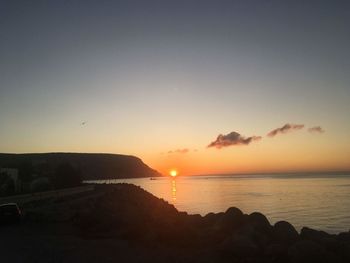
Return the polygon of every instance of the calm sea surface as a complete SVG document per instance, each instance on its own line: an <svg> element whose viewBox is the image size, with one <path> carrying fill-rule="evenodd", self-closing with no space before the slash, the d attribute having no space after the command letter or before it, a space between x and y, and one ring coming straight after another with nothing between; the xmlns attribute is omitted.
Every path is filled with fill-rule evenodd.
<svg viewBox="0 0 350 263"><path fill-rule="evenodd" d="M169 178L157 178L153 181L148 178L115 180L100 180L99 183L118 183L123 182L130 183L140 186L151 193L175 205L178 210L190 213L204 215L210 212L221 212L232 206L240 208L244 213L261 212L267 216L272 224L280 220L287 220L300 230L303 225L333 233L350 230L350 175L262 175L226 176L200 176Z"/></svg>

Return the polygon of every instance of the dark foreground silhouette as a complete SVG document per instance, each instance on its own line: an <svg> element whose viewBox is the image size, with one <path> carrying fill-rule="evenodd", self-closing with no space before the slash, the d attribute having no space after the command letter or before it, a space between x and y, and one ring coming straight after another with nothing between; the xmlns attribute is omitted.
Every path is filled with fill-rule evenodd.
<svg viewBox="0 0 350 263"><path fill-rule="evenodd" d="M37 176L47 176L53 173L56 167L63 163L67 163L73 165L81 174L83 180L115 179L126 178L157 177L162 175L160 173L146 165L141 159L134 156L115 154L89 153L39 153L17 154L12 154L0 153L0 167L7 168L18 168L26 177L30 177L33 173Z"/></svg>
<svg viewBox="0 0 350 263"><path fill-rule="evenodd" d="M127 184L97 186L93 193L79 195L72 197L38 202L26 205L23 209L25 213L24 221L20 225L2 226L0 238L3 259L7 262L309 262L350 262L350 232L332 235L305 227L298 233L290 223L281 221L272 226L262 213L243 214L238 208L231 207L224 213L210 213L205 216L193 215L177 211L175 207L136 186Z"/></svg>

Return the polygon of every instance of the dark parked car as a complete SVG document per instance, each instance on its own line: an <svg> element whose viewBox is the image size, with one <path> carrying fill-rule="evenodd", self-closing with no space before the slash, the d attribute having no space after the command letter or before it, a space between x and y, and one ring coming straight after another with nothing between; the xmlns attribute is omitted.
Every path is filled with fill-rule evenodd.
<svg viewBox="0 0 350 263"><path fill-rule="evenodd" d="M4 204L0 205L0 224L4 224L19 223L21 218L21 212L17 204L15 203L7 203L9 204Z"/></svg>

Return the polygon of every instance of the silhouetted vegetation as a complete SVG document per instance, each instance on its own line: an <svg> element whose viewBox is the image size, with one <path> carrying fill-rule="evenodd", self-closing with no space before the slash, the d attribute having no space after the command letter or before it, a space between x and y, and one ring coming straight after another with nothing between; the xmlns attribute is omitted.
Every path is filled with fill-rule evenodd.
<svg viewBox="0 0 350 263"><path fill-rule="evenodd" d="M52 184L49 179L50 178L45 177L41 177L33 180L30 185L30 191L33 192L40 192L44 191L51 190L52 186Z"/></svg>
<svg viewBox="0 0 350 263"><path fill-rule="evenodd" d="M20 180L25 183L27 183L31 181L32 180L32 176L34 171L34 168L31 161L27 160L29 161L24 161L18 164L17 167L15 164L13 168L16 168L18 169L19 175Z"/></svg>
<svg viewBox="0 0 350 263"><path fill-rule="evenodd" d="M62 163L56 167L53 178L53 183L55 188L58 189L62 188L73 187L81 185L82 181L81 174L79 170L75 168L69 163Z"/></svg>
<svg viewBox="0 0 350 263"><path fill-rule="evenodd" d="M5 173L0 173L0 196L2 196L13 195L15 192L15 184L12 178L11 178Z"/></svg>

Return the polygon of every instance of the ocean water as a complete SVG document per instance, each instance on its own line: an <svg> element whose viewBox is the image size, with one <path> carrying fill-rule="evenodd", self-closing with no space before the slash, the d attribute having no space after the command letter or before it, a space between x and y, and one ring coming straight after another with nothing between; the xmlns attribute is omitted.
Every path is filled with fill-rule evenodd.
<svg viewBox="0 0 350 263"><path fill-rule="evenodd" d="M187 212L191 214L199 214L204 215L210 212L222 212L233 206L237 207L245 213L250 213L258 211L266 215L272 224L280 220L285 220L291 223L299 230L304 226L326 231L330 233L336 233L350 230L350 175L342 175L249 175L239 176L235 175L211 176L193 176L172 178L166 177L152 179L148 178L111 180L100 180L99 183L130 183L140 186L154 195L175 205L178 210Z"/></svg>

